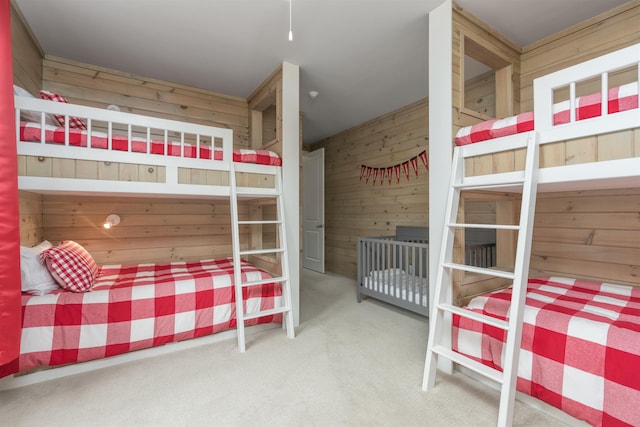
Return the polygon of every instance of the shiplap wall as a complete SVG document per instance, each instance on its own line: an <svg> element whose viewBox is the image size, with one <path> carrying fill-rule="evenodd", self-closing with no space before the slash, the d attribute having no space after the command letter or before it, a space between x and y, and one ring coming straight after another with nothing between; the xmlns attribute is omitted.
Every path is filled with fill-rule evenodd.
<svg viewBox="0 0 640 427"><path fill-rule="evenodd" d="M42 199L41 195L36 194L23 191L19 191L19 198L20 224L20 244L29 247L39 244L43 240L43 222Z"/></svg>
<svg viewBox="0 0 640 427"><path fill-rule="evenodd" d="M42 84L42 55L39 46L34 41L16 9L11 5L11 14L10 19L12 43L12 60L14 84L15 84L25 89L37 97Z"/></svg>
<svg viewBox="0 0 640 427"><path fill-rule="evenodd" d="M548 273L567 276L590 277L601 280L636 285L640 284L640 221L637 216L640 209L640 189L624 189L539 194L537 206L532 250L531 267L534 273ZM640 1L633 1L543 40L523 49L521 69L522 73L521 91L522 111L529 111L533 108L532 93L532 82L534 78L603 54L640 42L640 35L637 24L640 20ZM640 156L640 130L617 137L609 149L615 155ZM581 141L581 151L591 151L593 141ZM611 155L604 152L596 152L598 157ZM569 162L571 154L567 151L563 154Z"/></svg>
<svg viewBox="0 0 640 427"><path fill-rule="evenodd" d="M428 226L428 172L419 160L419 174L417 178L412 170L409 182L403 177L398 185L395 178L390 185L386 180L381 186L379 178L375 186L360 180L360 166L364 164L373 167L391 166L409 159L428 148L428 120L427 101L423 100L367 122L315 144L312 148L325 147L325 243L325 270L351 277L356 277L358 237L392 235L397 225Z"/></svg>
<svg viewBox="0 0 640 427"><path fill-rule="evenodd" d="M214 201L183 199L144 198L62 195L43 195L42 200L43 238L55 244L62 240L74 240L86 247L99 264L181 261L231 256L231 227L228 201ZM121 218L121 224L108 230L101 227L109 213L117 213ZM246 205L240 205L240 214L245 217L248 211ZM243 230L245 245L247 230Z"/></svg>
<svg viewBox="0 0 640 427"><path fill-rule="evenodd" d="M248 105L246 100L169 82L51 56L46 56L43 62L43 88L56 92L66 97L70 102L105 109L109 104L117 105L121 111L181 121L187 121L205 125L230 128L234 133L234 146L239 147L248 147Z"/></svg>

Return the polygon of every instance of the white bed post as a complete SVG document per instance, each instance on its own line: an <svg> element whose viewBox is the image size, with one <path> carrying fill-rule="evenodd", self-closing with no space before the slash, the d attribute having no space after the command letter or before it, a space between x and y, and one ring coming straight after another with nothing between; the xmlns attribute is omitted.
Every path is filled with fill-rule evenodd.
<svg viewBox="0 0 640 427"><path fill-rule="evenodd" d="M294 316L294 324L299 326L299 299L300 257L300 208L299 187L300 165L300 120L299 97L299 66L283 61L282 68L282 138L283 182L285 221L287 240L292 305Z"/></svg>
<svg viewBox="0 0 640 427"><path fill-rule="evenodd" d="M452 160L452 108L452 0L446 0L440 6L429 13L429 109L429 249L429 313L433 312L434 295L440 254L448 191L447 183L450 179ZM451 361L439 357L438 368L451 374L453 369Z"/></svg>

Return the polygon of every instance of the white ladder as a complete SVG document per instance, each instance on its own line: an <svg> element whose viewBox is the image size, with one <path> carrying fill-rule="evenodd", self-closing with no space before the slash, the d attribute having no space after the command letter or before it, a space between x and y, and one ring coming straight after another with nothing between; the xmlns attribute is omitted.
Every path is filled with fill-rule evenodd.
<svg viewBox="0 0 640 427"><path fill-rule="evenodd" d="M498 415L498 426L510 426L512 422L517 377L519 349L521 340L523 311L526 293L537 186L539 149L537 132L530 132L526 139L522 138L518 145L482 146L492 141L455 148L440 257L437 275L433 310L430 319L429 333L422 389L426 391L435 387L437 361L440 356L451 361L500 384L500 401ZM494 228L498 230L516 230L518 234L514 269L514 273L453 263L454 232L456 228ZM452 272L459 270L512 280L513 287L509 319L504 321L451 305ZM451 317L452 313L505 330L508 334L504 350L503 372L492 368L452 350L449 337L443 342L443 329L451 333ZM506 188L522 188L522 201L519 225L460 224L456 222L461 191ZM525 147L526 151L525 167L523 171L478 177L464 177L464 159L486 153Z"/></svg>
<svg viewBox="0 0 640 427"><path fill-rule="evenodd" d="M283 313L283 325L286 329L288 338L295 338L289 269L287 253L287 243L285 231L282 175L281 167L271 167L276 169L274 188L270 189L261 188L237 187L236 173L245 171L242 164L232 164L229 177L230 191L230 204L232 224L232 235L236 313L238 348L240 352L244 352L246 348L245 333L245 321L256 318ZM263 285L268 283L280 284L282 292L282 306L246 314L242 296L244 288ZM281 269L280 276L262 280L242 282L241 256L261 254L273 254L279 259ZM240 225L263 225L265 224L274 224L278 230L279 247L248 250L240 250ZM277 219L273 220L239 220L238 207L238 196L245 198L275 199ZM249 167L246 172L253 172Z"/></svg>

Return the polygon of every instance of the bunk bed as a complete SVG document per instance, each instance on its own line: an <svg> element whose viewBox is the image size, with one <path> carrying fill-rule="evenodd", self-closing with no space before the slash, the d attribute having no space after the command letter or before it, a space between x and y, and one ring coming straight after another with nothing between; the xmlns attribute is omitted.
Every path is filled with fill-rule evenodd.
<svg viewBox="0 0 640 427"><path fill-rule="evenodd" d="M523 314L522 340L519 355L517 390L541 400L593 425L640 425L640 304L640 287L609 283L581 278L551 277L529 277ZM514 146L526 147L526 138L538 138L540 156L537 192L640 187L640 152L636 149L623 155L601 159L586 150L583 160L553 155L557 145L586 143L585 138L595 139L618 132L637 132L640 127L640 109L637 104L640 78L640 43L539 78L534 81L534 112L478 124L459 130L456 143L467 168L464 178L465 185L481 187L488 182L513 182L524 173L518 170L485 174L474 173L474 162L492 161L492 156L501 155ZM452 320L451 349L495 369L505 370L505 330L456 314L454 309ZM503 320L509 317L512 288L495 290L474 298L463 308ZM613 88L608 80L622 70L634 80ZM593 94L578 94L581 83L592 84L594 80L600 89ZM498 191L512 191L515 187L506 185ZM515 164L522 164L514 152ZM565 153L562 148L554 153Z"/></svg>
<svg viewBox="0 0 640 427"><path fill-rule="evenodd" d="M35 248L23 248L31 267L50 271L57 284L45 292L22 293L22 348L19 358L0 368L0 377L32 371L36 369L98 359L212 334L237 327L239 349L244 352L244 326L268 323L287 323L288 336L293 339L293 321L289 285L286 276L286 249L241 251L238 228L241 223L262 224L258 221L238 221L238 200L274 198L282 210L281 157L270 151L233 149L233 130L169 120L16 95L15 110L19 190L41 194L58 194L159 197L170 198L186 197L230 200L232 213L233 257L183 262L129 265L97 265L89 253L76 242L63 240L59 245L43 244ZM284 277L277 277L249 263L253 253L279 252L281 267L274 272ZM135 169L148 173L117 175L84 174L77 164L120 165L120 170ZM63 171L38 167L44 163L61 159L74 165ZM206 181L194 181L191 176L208 176ZM287 240L281 230L280 241Z"/></svg>

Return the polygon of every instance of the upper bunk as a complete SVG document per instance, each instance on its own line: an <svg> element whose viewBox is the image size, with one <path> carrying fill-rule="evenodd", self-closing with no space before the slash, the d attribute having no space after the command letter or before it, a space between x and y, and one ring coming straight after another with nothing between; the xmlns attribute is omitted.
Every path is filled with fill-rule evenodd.
<svg viewBox="0 0 640 427"><path fill-rule="evenodd" d="M513 181L516 176L523 174L524 150L528 138L536 137L540 146L540 168L538 178L538 191L575 191L589 189L624 188L640 187L640 110L638 106L638 89L640 78L640 44L636 44L535 79L533 92L534 112L486 122L460 129L456 141L465 159L466 183L480 187L489 180ZM504 186L499 191L519 191L516 187Z"/></svg>
<svg viewBox="0 0 640 427"><path fill-rule="evenodd" d="M231 129L196 124L61 102L55 102L24 96L15 96L15 111L16 135L19 171L18 186L20 190L45 193L105 194L127 196L138 195L172 197L226 197L230 196L229 175L232 171L245 174L246 178L238 183L238 194L246 193L271 195L274 191L273 178L282 164L280 156L272 151L233 149L233 133Z"/></svg>

